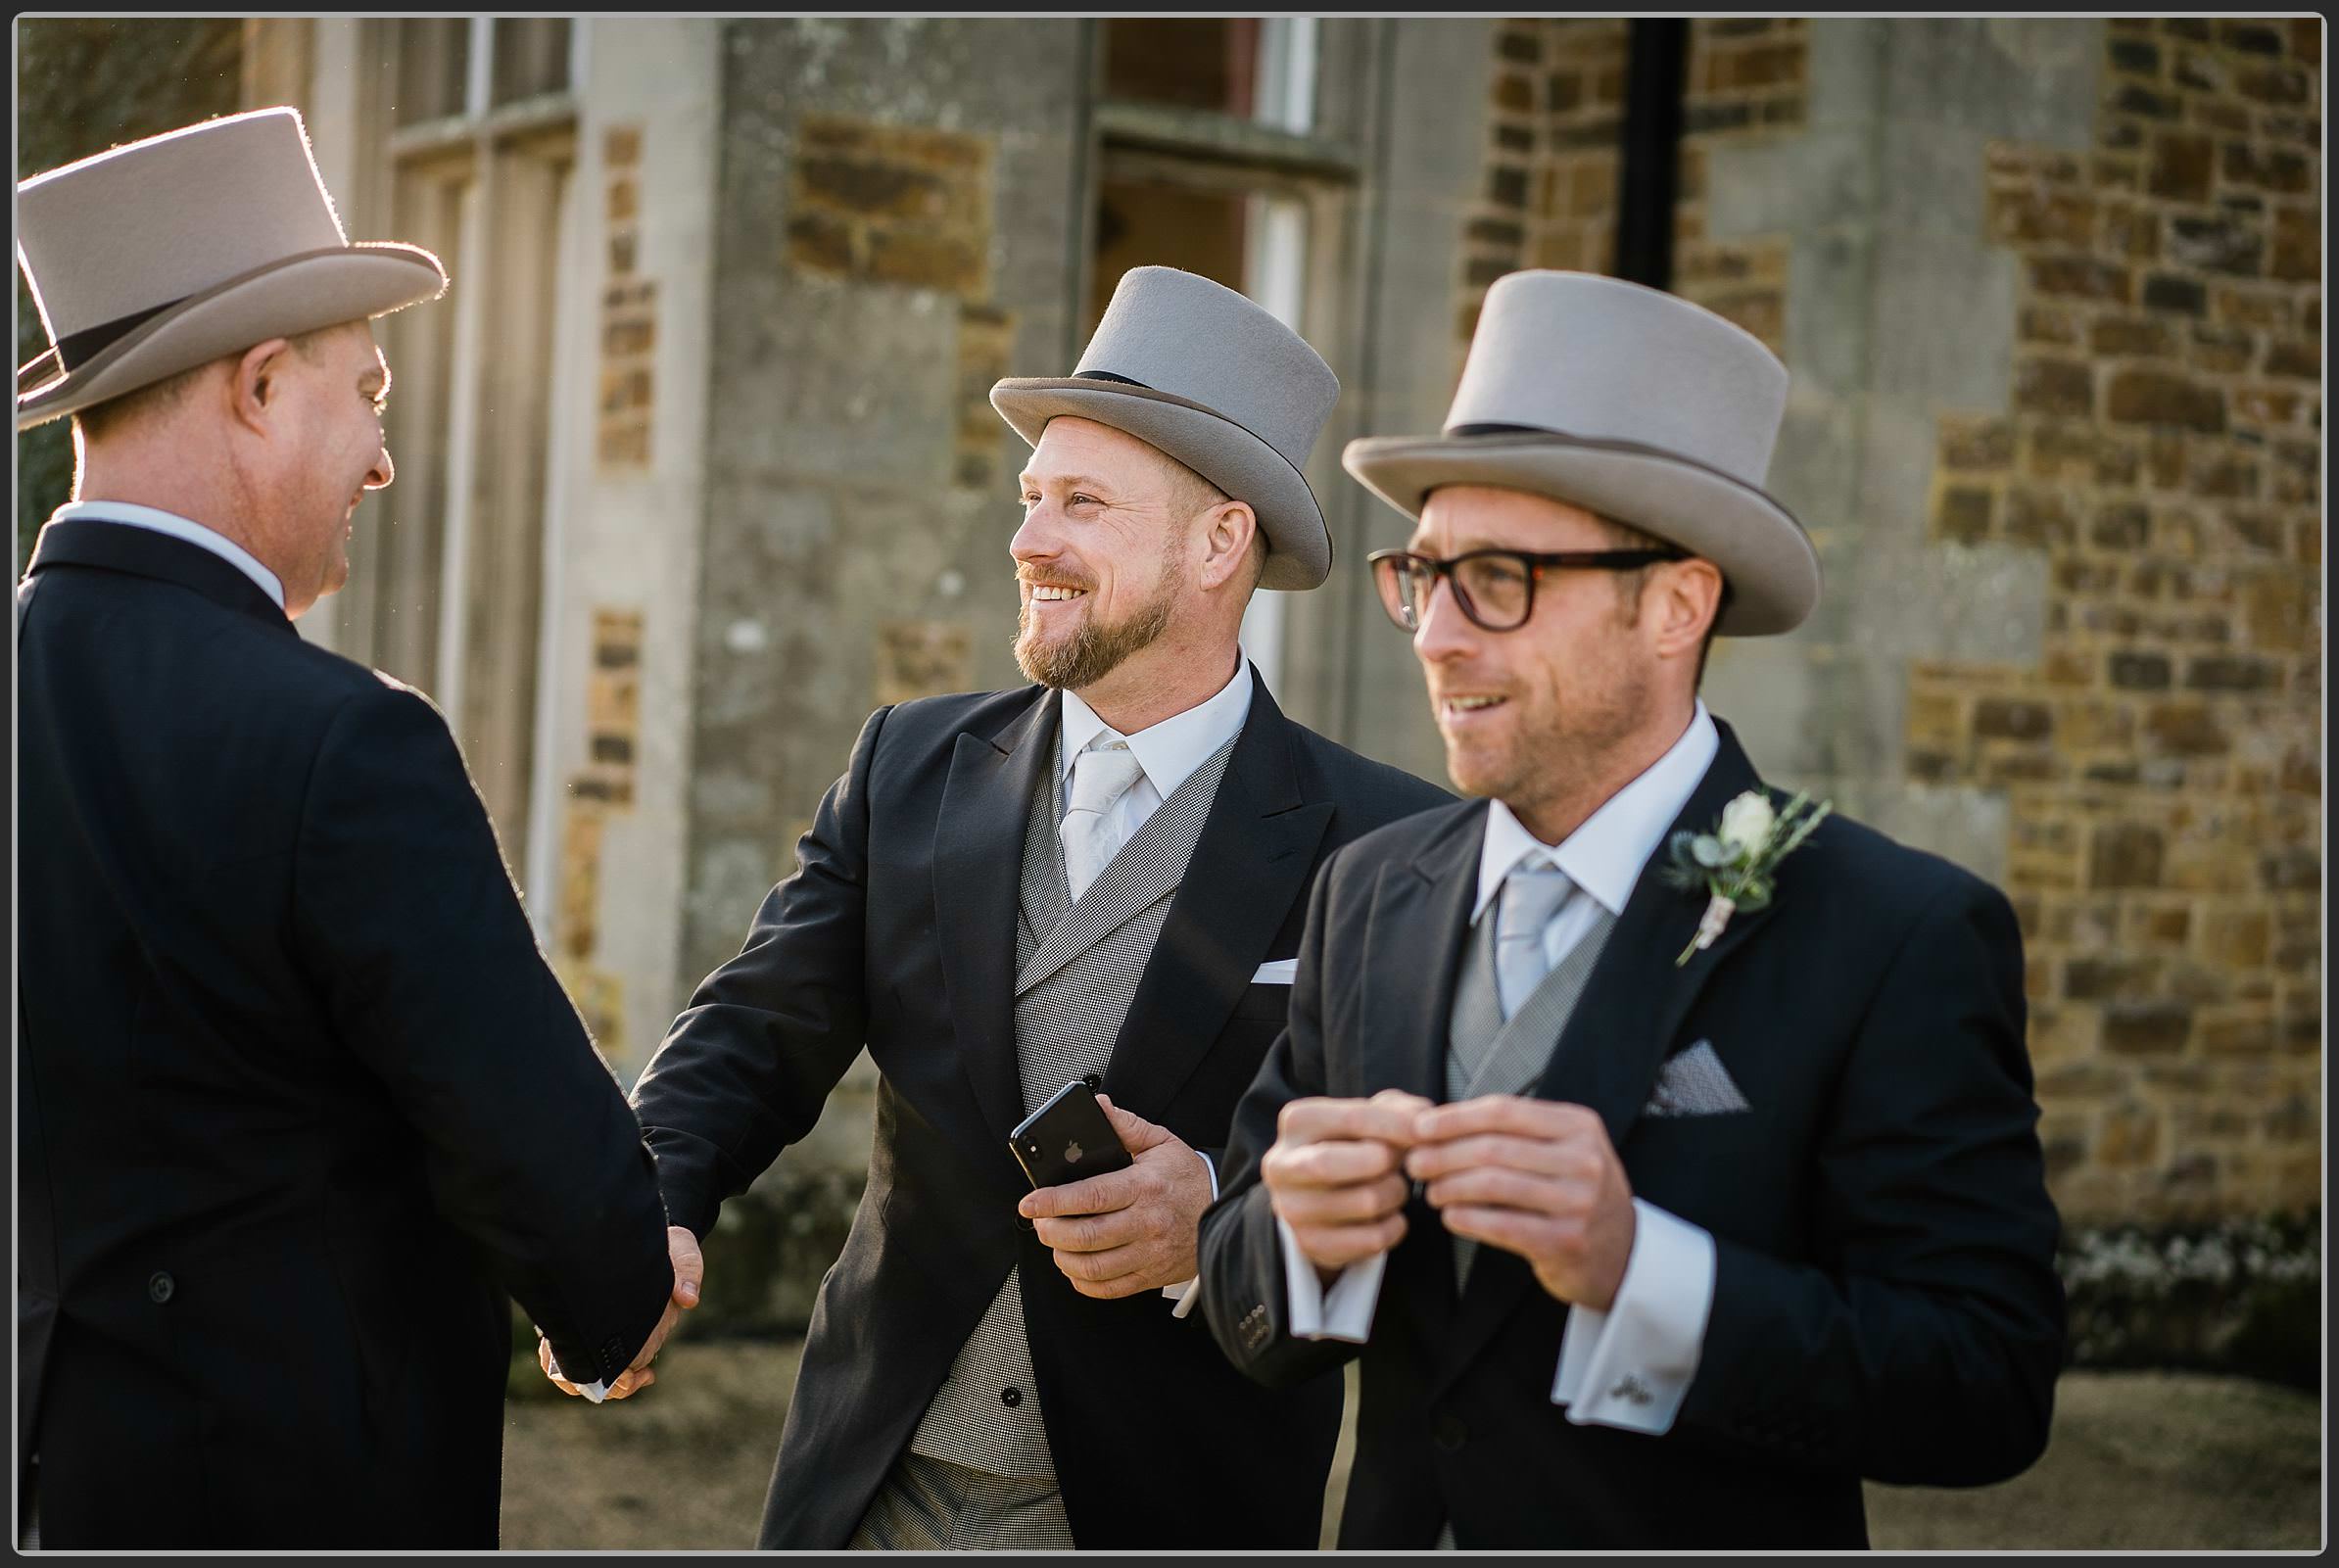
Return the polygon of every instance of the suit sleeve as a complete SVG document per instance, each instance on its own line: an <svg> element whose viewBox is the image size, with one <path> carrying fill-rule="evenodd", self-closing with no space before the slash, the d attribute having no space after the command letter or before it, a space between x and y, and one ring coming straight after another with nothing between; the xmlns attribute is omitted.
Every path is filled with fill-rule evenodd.
<svg viewBox="0 0 2339 1568"><path fill-rule="evenodd" d="M632 1097L657 1163L659 1180L674 1222L704 1236L724 1200L744 1192L786 1147L812 1129L832 1090L862 1050L866 1029L864 987L869 783L885 708L866 722L844 776L830 787L798 848L799 870L770 892L758 910L740 954L705 977L644 1069Z"/></svg>
<svg viewBox="0 0 2339 1568"><path fill-rule="evenodd" d="M1916 922L1871 1003L1843 1066L1814 1163L1815 1266L1786 1262L1724 1238L1717 1241L1715 1294L1697 1373L1681 1410L1681 1427L1758 1449L1767 1455L1899 1485L1972 1486L2017 1475L2044 1449L2065 1338L2064 1294L2052 1262L2059 1222L2046 1189L2026 1041L2021 937L2010 907L1996 890L1963 878Z"/></svg>
<svg viewBox="0 0 2339 1568"><path fill-rule="evenodd" d="M1321 1014L1327 911L1340 855L1334 855L1314 881L1304 929L1286 1027L1269 1050L1258 1074L1237 1107L1220 1175L1220 1198L1202 1217L1200 1243L1202 1307L1222 1352L1248 1376L1272 1388L1287 1388L1341 1364L1357 1353L1355 1344L1293 1338L1280 1237L1267 1191L1259 1178L1260 1162L1275 1140L1280 1108L1290 1100L1326 1093Z"/></svg>
<svg viewBox="0 0 2339 1568"><path fill-rule="evenodd" d="M594 1368L579 1380L615 1378L648 1338L671 1291L663 1208L638 1122L537 945L503 863L489 820L443 719L418 693L383 685L342 706L319 748L304 805L294 901L295 941L338 1029L423 1141L429 1184L441 1213L477 1244L489 1268L546 1333L563 1368Z"/></svg>

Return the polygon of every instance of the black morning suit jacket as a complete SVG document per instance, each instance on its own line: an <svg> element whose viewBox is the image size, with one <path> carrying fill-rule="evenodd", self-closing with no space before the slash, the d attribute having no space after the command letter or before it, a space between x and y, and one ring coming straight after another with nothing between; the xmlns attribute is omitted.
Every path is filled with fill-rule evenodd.
<svg viewBox="0 0 2339 1568"><path fill-rule="evenodd" d="M498 1539L502 1396L512 1341L507 1289L548 1332L563 1364L613 1376L648 1337L672 1283L653 1166L621 1093L537 950L479 800L441 716L421 695L301 640L279 608L234 566L196 546L130 525L69 519L44 528L18 598L21 879L18 1141L20 1457L38 1449L43 1545L117 1548L494 1548Z"/></svg>
<svg viewBox="0 0 2339 1568"><path fill-rule="evenodd" d="M724 1198L740 1193L812 1124L865 1041L881 1075L868 1184L844 1248L818 1297L775 1471L759 1543L767 1548L841 1547L1012 1266L1019 1275L1041 1407L1069 1524L1080 1547L1313 1546L1343 1397L1337 1372L1273 1393L1236 1374L1196 1320L1175 1318L1159 1291L1100 1302L1075 1293L1015 1207L1030 1186L1009 1150L1009 1130L1024 1117L1012 1002L1017 908L1027 809L1054 756L1060 701L1037 688L918 700L874 713L799 847L800 869L763 901L740 955L707 977L645 1070L634 1096L675 1221L704 1235ZM1290 987L1249 983L1260 964L1296 953L1309 884L1322 857L1362 832L1450 797L1412 777L1360 757L1283 718L1262 682L1102 1080L1104 1094L1210 1155L1219 1154L1234 1107L1282 1025Z"/></svg>
<svg viewBox="0 0 2339 1568"><path fill-rule="evenodd" d="M1962 1487L1999 1481L2027 1467L2044 1448L2065 1317L2025 1038L2024 970L2017 924L2003 895L1961 869L1833 817L1782 864L1768 909L1738 913L1713 946L1676 968L1706 902L1660 879L1663 848L1644 873L1534 1093L1599 1113L1636 1195L1714 1233L1715 1293L1697 1369L1672 1429L1658 1437L1571 1422L1550 1401L1566 1312L1516 1255L1482 1246L1457 1301L1449 1233L1416 1192L1363 1347L1291 1339L1277 1232L1258 1168L1282 1103L1298 1095L1365 1096L1390 1085L1442 1101L1448 1021L1476 883L1487 807L1471 801L1377 832L1336 857L1317 883L1302 946L1290 1024L1238 1112L1221 1199L1203 1219L1204 1309L1228 1355L1274 1387L1361 1354L1359 1445L1341 1530L1342 1547L1427 1548L1450 1517L1460 1548L1843 1548L1867 1544L1860 1480ZM1723 1115L1642 1117L1665 1057L1708 1040L1752 1109ZM1726 725L1719 753L1673 827L1711 832L1725 803L1760 782Z"/></svg>

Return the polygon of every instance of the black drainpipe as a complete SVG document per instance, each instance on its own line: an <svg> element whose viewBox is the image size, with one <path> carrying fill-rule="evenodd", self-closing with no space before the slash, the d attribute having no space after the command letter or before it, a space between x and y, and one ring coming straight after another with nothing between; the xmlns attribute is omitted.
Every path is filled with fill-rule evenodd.
<svg viewBox="0 0 2339 1568"><path fill-rule="evenodd" d="M1670 286L1679 158L1682 133L1690 24L1682 18L1643 18L1630 23L1628 77L1613 276L1663 290Z"/></svg>

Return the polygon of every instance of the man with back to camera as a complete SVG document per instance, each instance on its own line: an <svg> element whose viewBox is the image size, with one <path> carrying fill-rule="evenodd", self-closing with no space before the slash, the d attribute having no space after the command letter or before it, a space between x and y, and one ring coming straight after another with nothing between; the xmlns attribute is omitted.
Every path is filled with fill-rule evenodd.
<svg viewBox="0 0 2339 1568"><path fill-rule="evenodd" d="M1585 273L1520 272L1492 287L1444 436L1354 442L1345 466L1417 524L1410 546L1373 557L1388 613L1413 636L1455 783L1475 799L1378 831L1336 856L1317 883L1300 952L1290 1024L1236 1115L1221 1198L1203 1221L1204 1309L1230 1357L1272 1387L1360 1357L1359 1439L1340 1544L1383 1548L1864 1547L1862 1483L1984 1485L2026 1469L2045 1445L2065 1325L2026 1042L2021 938L2004 895L1966 872L1834 815L1784 811L1695 693L1709 637L1790 632L1817 602L1819 565L1801 527L1761 489L1785 402L1787 371L1751 335L1670 295Z"/></svg>
<svg viewBox="0 0 2339 1568"><path fill-rule="evenodd" d="M1284 718L1241 652L1237 636L1253 588L1310 590L1328 574L1330 535L1300 470L1338 396L1338 381L1306 342L1242 296L1189 272L1143 266L1124 275L1074 376L999 382L992 403L1033 451L1020 484L1025 518L1011 543L1022 597L1016 654L1033 688L911 701L874 713L799 847L799 870L766 898L740 956L707 977L644 1073L635 1094L673 1217L695 1233L809 1128L865 1041L881 1075L869 1184L809 1330L761 1532L766 1548L1313 1546L1343 1396L1338 1372L1278 1394L1243 1380L1173 1303L1195 1275L1194 1235L1233 1107L1282 1023L1306 892L1322 857L1369 829L1448 798L1429 784L1348 752ZM1102 1088L1131 1169L1032 1191L1008 1147L1009 1130L1072 1078Z"/></svg>
<svg viewBox="0 0 2339 1568"><path fill-rule="evenodd" d="M264 109L135 142L19 185L19 255L54 347L19 373L18 427L73 417L74 498L43 528L18 597L20 748L19 1391L23 1540L54 1548L495 1548L511 1293L600 1394L629 1395L695 1283L695 1251L670 1235L640 1127L536 947L481 803L441 716L421 694L301 640L291 622L346 580L345 542L361 494L393 479L379 416L391 380L367 319L440 295L447 281L435 257L410 245L347 243L292 109Z"/></svg>

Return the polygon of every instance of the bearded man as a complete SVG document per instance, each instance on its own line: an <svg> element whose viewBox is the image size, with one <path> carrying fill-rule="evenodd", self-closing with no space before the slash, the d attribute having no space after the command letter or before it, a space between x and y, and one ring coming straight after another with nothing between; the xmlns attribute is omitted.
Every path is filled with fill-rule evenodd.
<svg viewBox="0 0 2339 1568"><path fill-rule="evenodd" d="M820 1117L828 1093L866 1044L881 1074L869 1182L844 1250L818 1297L763 1522L763 1547L1313 1547L1342 1403L1338 1373L1271 1393L1237 1374L1182 1307L1231 1114L1281 1026L1313 870L1340 844L1448 797L1431 785L1345 750L1282 717L1237 642L1254 589L1312 590L1329 572L1330 535L1301 470L1338 395L1338 380L1306 342L1239 294L1174 268L1127 272L1073 377L1000 381L992 403L1033 451L1020 481L1024 519L1011 544L1022 599L1016 654L1031 688L909 701L873 714L799 846L799 870L765 898L740 956L707 977L645 1069L634 1094L673 1220L697 1234ZM1101 1088L1132 1167L1034 1192L1009 1150L1010 1129L1071 1079Z"/></svg>

